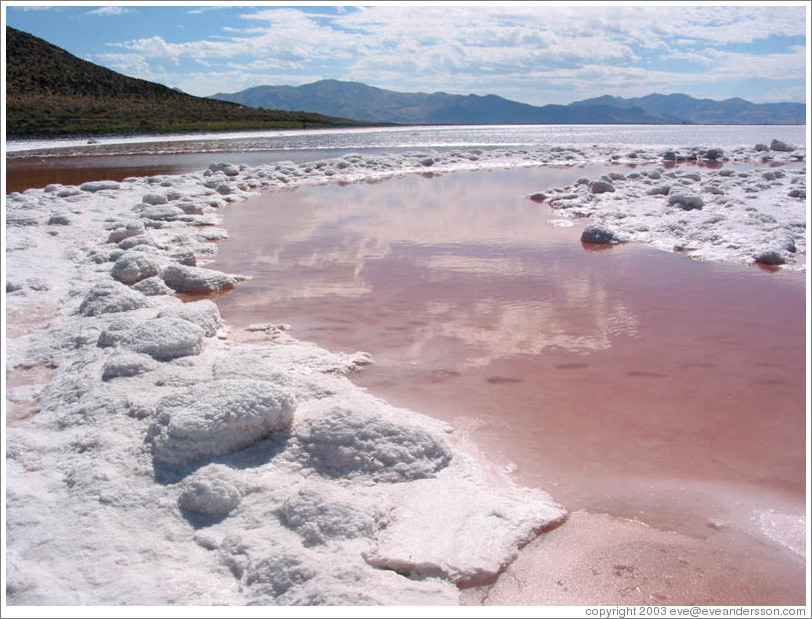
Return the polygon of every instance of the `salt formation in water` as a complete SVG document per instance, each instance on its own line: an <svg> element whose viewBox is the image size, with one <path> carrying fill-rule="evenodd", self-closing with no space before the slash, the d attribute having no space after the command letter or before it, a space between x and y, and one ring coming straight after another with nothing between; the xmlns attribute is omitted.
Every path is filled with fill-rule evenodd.
<svg viewBox="0 0 812 619"><path fill-rule="evenodd" d="M267 323L233 334L210 301L182 304L173 291L214 291L238 284L243 278L200 267L216 250L218 208L265 188L389 177L400 174L546 164L572 165L597 160L625 161L609 149L581 150L557 147L535 151L459 151L360 156L303 164L284 163L256 168L215 163L203 173L84 183L78 187L55 185L7 195L6 295L8 320L19 334L6 340L8 371L40 370L47 380L14 385L15 415L7 420L7 600L12 605L281 604L459 604L458 587L492 582L524 545L567 514L544 492L518 487L485 464L473 448L442 423L392 406L355 387L346 376L370 361L368 355L333 353L289 337L282 326ZM569 214L591 216L620 238L682 247L719 260L774 250L788 256L803 252L804 209L789 192L805 189L797 169L743 172L670 170L662 167L578 184L549 198L551 206ZM668 203L668 195L684 188L702 197L702 208L686 210ZM624 160L659 165L662 153L630 152ZM755 151L744 149L728 156L748 161Z"/></svg>
<svg viewBox="0 0 812 619"><path fill-rule="evenodd" d="M592 223L585 231L583 241L592 243L643 242L663 250L685 252L699 259L749 262L805 267L803 258L806 249L805 166L789 166L785 169L752 167L739 170L702 165L673 167L673 160L703 161L696 154L680 156L669 150L662 158L672 166L659 165L626 173L614 172L595 180L581 179L572 185L544 196L547 204L568 217L588 217ZM780 142L773 151L795 154L790 161L804 158L793 148ZM714 163L722 157L720 149L713 149ZM766 161L775 165L776 157L772 156ZM539 193L529 197L539 202Z"/></svg>

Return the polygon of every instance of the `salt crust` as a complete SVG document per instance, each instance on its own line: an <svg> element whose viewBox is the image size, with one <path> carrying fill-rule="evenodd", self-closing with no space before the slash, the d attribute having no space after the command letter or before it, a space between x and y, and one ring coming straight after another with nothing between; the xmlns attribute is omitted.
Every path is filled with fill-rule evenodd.
<svg viewBox="0 0 812 619"><path fill-rule="evenodd" d="M234 339L209 301L185 305L165 290L216 290L239 283L240 277L196 267L215 251L202 229L218 222L218 209L262 189L443 171L599 162L650 164L653 170L584 182L549 195L550 204L567 216L589 215L615 234L666 248L691 247L703 258L742 260L766 249L782 252L790 265L804 249L804 204L787 194L806 190L798 168L768 179L757 170L728 174L714 169L667 170L660 152L635 151L624 156L607 149L553 148L532 151L456 151L344 157L331 161L251 167L214 163L204 173L91 182L75 187L57 185L7 196L6 297L9 312L54 305L58 314L39 331L6 340L7 368L54 367L52 382L30 389L38 413L7 427L7 592L9 605L237 604L434 605L459 603L457 586L492 582L526 542L567 515L545 492L517 487L445 425L413 412L396 409L355 387L346 376L371 360L364 353L338 354L293 339L272 324ZM667 196L674 185L690 185L703 204L688 211L668 204ZM722 245L685 222L698 215L736 236ZM764 149L740 149L725 155L732 161L752 162ZM802 152L768 150L773 161L797 162Z"/></svg>
<svg viewBox="0 0 812 619"><path fill-rule="evenodd" d="M590 219L586 242L610 243L625 242L643 242L661 250L683 252L696 259L784 266L791 269L805 270L806 238L806 167L799 162L785 168L755 167L738 171L728 168L688 165L673 167L656 166L629 173L613 173L596 180L584 179L545 195L546 203L565 217ZM600 187L612 186L611 190L593 191L600 182ZM537 193L528 197L538 202Z"/></svg>

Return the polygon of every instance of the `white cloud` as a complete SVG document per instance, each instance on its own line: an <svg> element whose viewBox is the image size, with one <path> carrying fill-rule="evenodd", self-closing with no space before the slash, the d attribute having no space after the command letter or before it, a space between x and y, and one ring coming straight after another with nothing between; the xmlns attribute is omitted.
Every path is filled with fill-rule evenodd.
<svg viewBox="0 0 812 619"><path fill-rule="evenodd" d="M87 12L88 16L89 15L117 16L131 14L135 12L135 10L131 8L115 5L117 6L105 6Z"/></svg>
<svg viewBox="0 0 812 619"><path fill-rule="evenodd" d="M16 10L27 11L59 11L64 8L59 6L35 5L12 5Z"/></svg>
<svg viewBox="0 0 812 619"><path fill-rule="evenodd" d="M805 78L805 46L783 53L759 54L747 46L757 39L805 34L804 7L758 6L626 6L480 5L475 6L403 4L347 8L341 12L308 13L296 8L244 7L239 19L251 25L244 29L225 19L220 33L199 41L170 42L158 35L117 44L122 55L133 54L149 64L169 66L190 60L207 65L222 78L229 71L240 71L227 81L246 87L266 83L306 83L321 76L358 81L393 90L414 90L514 94L517 100L541 105L558 88L562 98L584 89L622 92L619 88L672 85L672 89L722 80L745 79L748 75ZM190 92L204 95L206 80L183 87ZM737 51L724 51L734 43ZM179 72L175 81L188 77Z"/></svg>

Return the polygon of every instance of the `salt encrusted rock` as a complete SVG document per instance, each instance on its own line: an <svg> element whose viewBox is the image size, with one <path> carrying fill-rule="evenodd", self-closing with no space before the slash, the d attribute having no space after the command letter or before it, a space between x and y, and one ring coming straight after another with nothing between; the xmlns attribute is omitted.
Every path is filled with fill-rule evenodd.
<svg viewBox="0 0 812 619"><path fill-rule="evenodd" d="M542 192L539 192L529 195L529 199L535 202L541 203L545 201L548 197L548 195Z"/></svg>
<svg viewBox="0 0 812 619"><path fill-rule="evenodd" d="M703 158L710 161L716 161L721 158L724 154L723 150L719 148L711 148L706 150L703 154Z"/></svg>
<svg viewBox="0 0 812 619"><path fill-rule="evenodd" d="M139 292L130 288L119 282L110 280L97 284L91 289L82 302L78 311L82 316L97 316L102 314L128 311L148 307L150 303L145 296Z"/></svg>
<svg viewBox="0 0 812 619"><path fill-rule="evenodd" d="M122 334L118 345L123 347L141 353L147 354L159 361L168 361L181 357L198 355L202 351L203 345L204 332L202 328L187 320L171 316L164 316L143 322Z"/></svg>
<svg viewBox="0 0 812 619"><path fill-rule="evenodd" d="M57 196L63 198L78 195L81 193L80 189L74 186L70 186L62 189L57 192Z"/></svg>
<svg viewBox="0 0 812 619"><path fill-rule="evenodd" d="M147 193L142 198L142 202L149 205L160 205L167 204L168 200L166 196L162 194L152 193Z"/></svg>
<svg viewBox="0 0 812 619"><path fill-rule="evenodd" d="M174 205L183 210L184 213L188 215L201 215L205 213L203 205L195 202L182 201Z"/></svg>
<svg viewBox="0 0 812 619"><path fill-rule="evenodd" d="M183 210L175 206L167 204L157 204L159 205L149 206L141 210L140 215L143 218L158 221L172 221L185 214Z"/></svg>
<svg viewBox="0 0 812 619"><path fill-rule="evenodd" d="M244 586L248 587L252 594L265 596L271 599L277 598L287 593L290 589L303 584L317 576L318 570L316 565L309 565L300 554L275 553L248 565L243 578Z"/></svg>
<svg viewBox="0 0 812 619"><path fill-rule="evenodd" d="M171 253L169 257L174 261L181 265L188 266L197 266L197 257L194 252L190 250L183 249L178 251Z"/></svg>
<svg viewBox="0 0 812 619"><path fill-rule="evenodd" d="M93 181L84 183L78 187L82 191L93 193L103 190L118 190L120 187L120 183L108 180L106 181Z"/></svg>
<svg viewBox="0 0 812 619"><path fill-rule="evenodd" d="M222 195L231 195L232 191L231 187L226 183L219 183L215 188L216 192Z"/></svg>
<svg viewBox="0 0 812 619"><path fill-rule="evenodd" d="M713 185L707 185L702 188L703 191L715 195L724 195L726 191L720 187Z"/></svg>
<svg viewBox="0 0 812 619"><path fill-rule="evenodd" d="M788 192L788 197L806 199L806 193L805 188L794 188Z"/></svg>
<svg viewBox="0 0 812 619"><path fill-rule="evenodd" d="M102 330L98 337L97 344L100 347L109 347L118 345L122 340L126 334L144 321L132 316L123 316L113 320Z"/></svg>
<svg viewBox="0 0 812 619"><path fill-rule="evenodd" d="M239 175L240 171L239 167L233 164L227 163L211 163L208 169L212 172L221 172L227 176L235 176Z"/></svg>
<svg viewBox="0 0 812 619"><path fill-rule="evenodd" d="M179 265L170 265L165 267L161 275L167 285L177 292L206 292L226 289L235 285L238 280L234 277L221 272L202 268Z"/></svg>
<svg viewBox="0 0 812 619"><path fill-rule="evenodd" d="M161 263L155 258L142 252L136 252L132 251L124 254L116 260L110 272L112 277L123 284L130 285L134 284L144 279L158 275L162 269Z"/></svg>
<svg viewBox="0 0 812 619"><path fill-rule="evenodd" d="M376 547L362 554L369 564L384 569L390 569L415 579L442 577L463 586L476 586L491 582L516 556L520 547L536 537L540 531L562 522L567 513L546 493L526 488L506 487L496 490L468 478L447 488L433 480L421 480L405 487L401 502L391 515L394 525L381 530Z"/></svg>
<svg viewBox="0 0 812 619"><path fill-rule="evenodd" d="M584 243L597 244L616 244L621 243L621 239L611 230L603 226L595 224L593 224L586 227L582 233L580 241Z"/></svg>
<svg viewBox="0 0 812 619"><path fill-rule="evenodd" d="M178 499L178 505L182 512L218 519L223 519L239 506L242 497L239 488L229 480L230 469L221 465L212 464L200 469L190 476L184 479Z"/></svg>
<svg viewBox="0 0 812 619"><path fill-rule="evenodd" d="M118 243L118 247L124 251L135 248L142 248L146 246L156 246L154 239L150 236L146 234L139 234L139 235L127 237Z"/></svg>
<svg viewBox="0 0 812 619"><path fill-rule="evenodd" d="M693 210L702 209L704 205L704 200L698 195L680 192L671 192L668 198L668 205L675 206L684 210Z"/></svg>
<svg viewBox="0 0 812 619"><path fill-rule="evenodd" d="M671 189L671 186L667 184L661 184L653 187L646 191L646 195L668 195Z"/></svg>
<svg viewBox="0 0 812 619"><path fill-rule="evenodd" d="M321 473L333 477L346 477L367 476L376 481L394 483L430 477L448 465L453 455L447 444L424 429L405 425L398 425L379 417L336 407L323 417L307 421L296 429L296 434L309 458L309 464Z"/></svg>
<svg viewBox="0 0 812 619"><path fill-rule="evenodd" d="M287 499L279 510L281 522L301 535L305 546L319 545L335 539L348 539L360 537L374 538L377 534L388 522L388 511L382 506L378 509L365 510L356 505L327 499L315 491L306 489Z"/></svg>
<svg viewBox="0 0 812 619"><path fill-rule="evenodd" d="M146 296L153 296L170 295L175 294L173 290L167 286L161 278L157 276L153 276L144 279L132 285L132 288L140 292Z"/></svg>
<svg viewBox="0 0 812 619"><path fill-rule="evenodd" d="M66 215L62 214L53 214L48 221L48 225L61 225L66 226L72 224L72 220Z"/></svg>
<svg viewBox="0 0 812 619"><path fill-rule="evenodd" d="M762 178L769 181L772 181L780 179L785 178L785 173L781 170L770 170L762 173Z"/></svg>
<svg viewBox="0 0 812 619"><path fill-rule="evenodd" d="M132 222L121 228L117 228L111 231L107 240L108 243L119 243L128 238L143 235L145 231L145 227L143 222L138 221L136 222Z"/></svg>
<svg viewBox="0 0 812 619"><path fill-rule="evenodd" d="M756 254L754 257L754 261L759 264L770 265L781 265L786 264L787 260L785 256L780 251L774 250L769 250Z"/></svg>
<svg viewBox="0 0 812 619"><path fill-rule="evenodd" d="M195 235L195 238L204 241L216 241L225 239L229 237L227 230L217 227L208 227L198 231Z"/></svg>
<svg viewBox="0 0 812 619"><path fill-rule="evenodd" d="M295 408L295 400L278 386L264 381L236 380L219 380L177 392L162 399L157 406L155 418L148 431L148 441L151 445L154 460L160 465L181 466L242 449L276 432L284 432L290 429Z"/></svg>
<svg viewBox="0 0 812 619"><path fill-rule="evenodd" d="M755 145L754 150L760 152L769 150L769 146L765 144L761 143L759 143Z"/></svg>
<svg viewBox="0 0 812 619"><path fill-rule="evenodd" d="M211 337L215 335L221 324L221 318L218 306L210 300L205 299L194 302L187 303L180 306L161 311L157 317L159 318L167 316L183 319L195 324L203 330L206 337Z"/></svg>
<svg viewBox="0 0 812 619"><path fill-rule="evenodd" d="M156 363L150 356L127 351L116 352L104 365L102 373L102 380L107 381L115 378L136 376L150 371L156 367Z"/></svg>
<svg viewBox="0 0 812 619"><path fill-rule="evenodd" d="M773 139L770 145L770 150L778 152L791 152L795 150L795 147L787 144L781 140Z"/></svg>
<svg viewBox="0 0 812 619"><path fill-rule="evenodd" d="M589 187L589 191L594 194L598 194L610 192L614 192L615 188L612 183L607 181L601 180L590 182Z"/></svg>

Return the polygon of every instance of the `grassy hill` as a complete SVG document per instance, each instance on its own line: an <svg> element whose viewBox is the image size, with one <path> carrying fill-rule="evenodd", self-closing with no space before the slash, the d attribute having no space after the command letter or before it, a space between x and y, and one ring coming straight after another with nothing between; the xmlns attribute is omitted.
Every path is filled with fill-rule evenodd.
<svg viewBox="0 0 812 619"><path fill-rule="evenodd" d="M109 135L114 134L284 128L355 126L369 123L305 112L256 109L237 104L187 95L162 85L126 76L83 60L37 37L6 26L6 60L7 66L6 89L6 130L8 138Z"/></svg>

